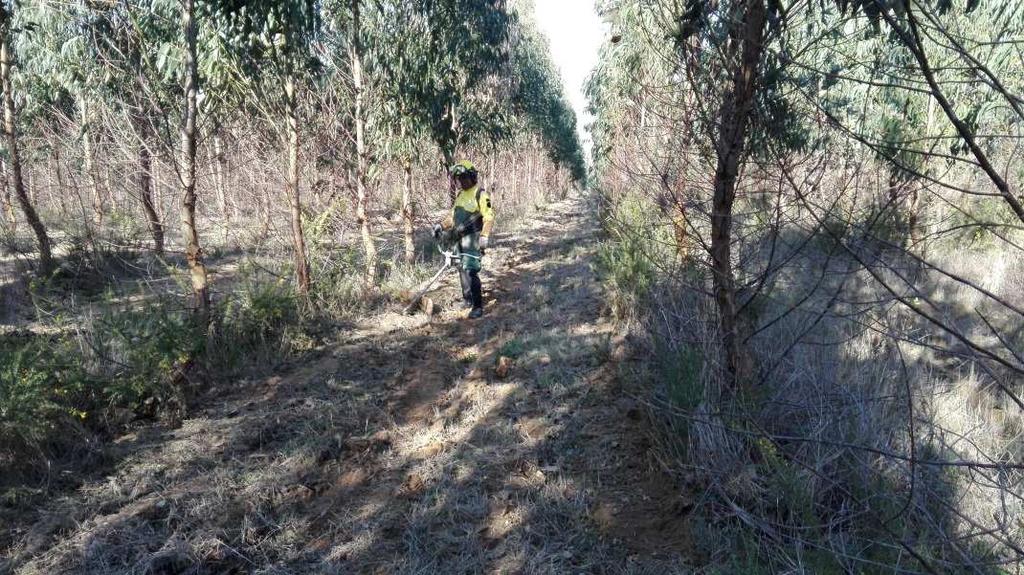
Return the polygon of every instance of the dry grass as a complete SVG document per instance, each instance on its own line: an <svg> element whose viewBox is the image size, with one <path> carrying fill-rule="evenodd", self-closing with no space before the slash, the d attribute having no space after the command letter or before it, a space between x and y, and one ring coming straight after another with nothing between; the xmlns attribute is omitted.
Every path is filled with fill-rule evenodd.
<svg viewBox="0 0 1024 575"><path fill-rule="evenodd" d="M939 234L905 253L859 227L875 205L869 191L843 199L844 175L832 175L809 204L829 207L829 218L845 214L847 231L837 239L823 232L807 209L785 195L779 230L773 235L754 206L741 205L737 222L739 280L756 282L770 252L781 265L772 271L758 296L744 312L751 326L763 327L746 345L760 371L738 397L721 387L716 312L707 294L711 283L700 262L653 257L659 280L645 295L647 304L627 318L653 362L636 377L657 384L651 412L660 423L659 454L680 479L709 495L700 514L716 525L711 531L727 555L705 548L707 564L747 572L918 572L927 569L907 551L912 550L939 572L1013 572L1023 566L1024 475L1021 471L1024 414L998 386L1020 394L1019 376L964 344L962 338L1017 365L1023 345L1020 316L995 298L1019 309L1024 305L1024 254L994 242L970 243ZM665 222L634 222L620 210L610 221L619 231L638 235L649 256L672 242L664 239ZM927 236L944 227L959 204L934 201L921 210ZM897 295L933 316L952 331L941 330L898 300ZM956 281L933 268L951 273L974 285ZM927 258L930 269L910 255ZM973 461L993 468L959 464ZM703 219L693 214L699 232Z"/></svg>
<svg viewBox="0 0 1024 575"><path fill-rule="evenodd" d="M467 324L463 310L449 309L432 318L384 313L366 319L316 356L292 363L277 376L222 383L179 428L148 427L119 440L119 458L113 471L56 500L20 526L15 545L4 552L7 568L18 575L55 572L98 573L198 572L319 573L385 572L392 573L686 573L684 536L664 537L662 528L642 528L654 519L685 523L685 514L666 500L678 497L672 483L647 461L648 444L635 404L619 402L615 327L599 317L602 307L589 264L594 226L590 218L550 215L502 232L483 281L490 305L485 319ZM510 374L496 379L492 366L502 354L515 355ZM560 205L561 213L583 213L583 198ZM440 301L457 300L450 283Z"/></svg>

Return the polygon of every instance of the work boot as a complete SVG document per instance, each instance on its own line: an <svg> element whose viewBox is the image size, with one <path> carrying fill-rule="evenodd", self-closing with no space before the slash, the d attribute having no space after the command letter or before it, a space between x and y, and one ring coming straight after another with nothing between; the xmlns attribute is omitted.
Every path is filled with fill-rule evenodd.
<svg viewBox="0 0 1024 575"><path fill-rule="evenodd" d="M472 319L476 319L481 317L484 313L482 307L473 307L469 314L468 313L468 318Z"/></svg>

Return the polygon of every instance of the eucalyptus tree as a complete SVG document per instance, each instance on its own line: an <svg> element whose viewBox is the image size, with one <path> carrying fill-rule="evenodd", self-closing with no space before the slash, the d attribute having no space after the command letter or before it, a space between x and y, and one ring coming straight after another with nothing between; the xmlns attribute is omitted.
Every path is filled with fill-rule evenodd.
<svg viewBox="0 0 1024 575"><path fill-rule="evenodd" d="M350 0L350 12L351 22L349 46L350 68L354 104L353 115L355 139L356 172L355 176L356 190L356 221L359 226L364 250L364 262L365 268L364 279L367 286L373 285L377 274L377 252L375 243L370 230L368 214L368 166L366 132L366 90L363 63L365 57L362 0Z"/></svg>
<svg viewBox="0 0 1024 575"><path fill-rule="evenodd" d="M118 120L117 124L128 128L121 131L136 164L137 194L133 194L140 202L157 254L163 254L165 230L155 205L153 168L154 154L160 150L158 134L169 127L160 125L163 112L171 107L170 102L179 88L170 79L175 62L167 57L174 40L173 31L166 23L170 10L168 3L156 3L145 12L130 4L109 6L94 17L104 22L103 26L92 30L88 36L96 78L91 87L99 101L110 102L108 116Z"/></svg>
<svg viewBox="0 0 1024 575"><path fill-rule="evenodd" d="M424 126L438 149L445 168L454 162L458 147L466 143L480 131L495 127L495 112L502 105L487 87L506 67L509 61L507 44L511 23L509 11L500 3L465 0L430 0L419 2L400 0L386 7L392 23L378 41L388 45L393 56L387 63L386 78L407 92L402 99L403 111Z"/></svg>
<svg viewBox="0 0 1024 575"><path fill-rule="evenodd" d="M207 325L210 319L211 302L207 271L204 260L196 222L196 164L197 128L199 111L198 98L200 87L198 44L199 28L196 16L195 0L181 0L181 23L184 41L183 75L184 79L183 92L184 106L180 132L180 160L177 166L182 200L180 213L186 260L190 270L190 276L201 325Z"/></svg>
<svg viewBox="0 0 1024 575"><path fill-rule="evenodd" d="M908 498L899 513L881 518L862 498L861 483L841 494L842 507L864 505L867 534L855 537L889 546L917 562L912 568L932 572L1020 562L1019 529L1008 524L1002 511L957 509L953 528L938 524L928 508L945 500L952 476L965 491L1020 500L1011 481L989 486L990 476L976 481L945 467L947 458L968 456L943 442L935 461L921 461L921 445L957 426L925 416L935 382L913 380L906 369L913 360L925 372L936 364L904 356L904 345L947 358L961 358L985 372L985 385L1002 392L992 400L1022 407L1014 382L1024 371L1012 342L996 334L1015 330L1022 312L1012 302L956 272L949 262L908 248L880 224L889 204L909 198L910 219L917 217L914 195L936 198L947 214L956 211L1001 239L992 257L1019 249L1019 226L990 225L1004 217L1018 219L1019 187L1014 187L1022 84L1018 36L1024 7L1020 3L847 1L784 4L751 0L712 3L620 0L602 3L613 32L588 89L595 112L595 161L601 183L620 195L640 196L650 187L672 188L671 163L650 150L660 147L689 163L685 189L701 216L692 225L707 254L708 273L669 275L658 294L703 294L714 313L692 312L658 335L677 337L695 321L709 323L700 395L684 415L699 433L735 424L740 431L703 452L713 459L756 437L771 443L771 451L833 485L851 479L823 469L836 461L850 462L846 449L893 449L881 458L904 465L897 482L869 495L873 500ZM895 366L872 356L863 363L842 359L839 366L893 369L884 376L900 383L882 411L895 416L887 437L864 434L854 442L837 432L842 445L826 459L807 458L802 443L817 445L818 432L841 419L824 416L794 423L772 415L777 406L814 387L801 381L799 349L816 354L825 333L844 334L881 324L870 345L898 354ZM798 260L819 264L839 278L823 297L815 284L807 298L794 301L774 282L806 280L810 273ZM950 319L961 316L936 286L947 280L991 308L971 328ZM816 319L793 336L777 328L789 314ZM861 381L815 372L815 377L856 390ZM682 304L653 301L651 316L679 312ZM662 120L690 137L674 138L649 127ZM920 546L905 534L923 530L936 544ZM735 393L721 398L706 383L723 383ZM817 504L822 517L835 517L835 502ZM932 238L957 226L937 220ZM767 308L780 312L762 323L756 312ZM985 464L958 462L971 476ZM637 233L647 232L649 213L642 214ZM940 488L921 479L943 476ZM847 407L874 410L858 399ZM769 339L779 334L787 341L777 347ZM804 549L805 535L793 535ZM786 440L774 435L783 426Z"/></svg>
<svg viewBox="0 0 1024 575"><path fill-rule="evenodd" d="M510 40L511 76L514 86L510 99L512 108L525 122L525 130L539 135L555 167L564 166L576 182L583 183L586 173L585 162L576 129L577 118L564 94L563 87L557 71L549 56L549 47L530 16L533 11L533 2L521 1L516 12L517 16Z"/></svg>
<svg viewBox="0 0 1024 575"><path fill-rule="evenodd" d="M404 259L409 265L415 261L414 223L415 219L415 207L412 200L413 162L419 160L423 141L429 138L430 132L420 113L426 107L422 99L424 92L419 86L425 79L415 75L413 65L425 56L421 38L407 33L410 20L413 16L414 3L402 0L385 3L371 3L364 12L361 28L376 38L375 42L364 44L365 62L375 88L380 95L377 108L380 116L380 124L386 132L379 156L383 159L395 158L403 165L401 210L403 225Z"/></svg>
<svg viewBox="0 0 1024 575"><path fill-rule="evenodd" d="M511 145L526 133L538 134L554 164L566 166L576 181L581 181L585 171L580 144L575 132L575 117L565 98L553 66L546 55L547 49L529 16L533 5L524 1L508 6L501 3L453 1L412 2L405 0L375 6L370 25L376 41L367 47L368 69L382 95L379 114L390 135L383 149L404 159L403 208L407 262L413 259L411 187L411 163L424 136L438 147L444 167L452 165L460 145L495 148Z"/></svg>
<svg viewBox="0 0 1024 575"><path fill-rule="evenodd" d="M286 154L286 195L289 205L296 283L300 293L307 294L311 282L303 228L300 189L300 153L302 125L300 102L303 91L307 89L310 75L317 73L321 66L312 48L321 26L321 16L317 3L309 0L293 0L282 2L267 0L253 0L213 6L211 18L221 40L220 46L229 65L223 71L249 95L246 103L256 109L274 129Z"/></svg>
<svg viewBox="0 0 1024 575"><path fill-rule="evenodd" d="M47 2L27 3L23 17L32 23L32 33L27 35L20 44L25 55L26 68L32 74L40 114L66 114L70 117L77 117L78 133L81 142L83 176L91 196L94 225L100 228L110 207L112 192L103 185L97 162L97 148L102 140L101 109L104 105L102 84L111 79L110 72L100 67L97 40L116 32L108 15L118 8L114 5L80 3L60 4Z"/></svg>
<svg viewBox="0 0 1024 575"><path fill-rule="evenodd" d="M595 164L599 170L638 164L636 157L617 158L619 148L646 131L650 116L655 115L651 87L660 85L677 86L695 93L688 106L698 111L687 128L701 134L710 144L698 149L710 183L710 240L706 243L718 316L720 339L725 359L722 374L729 388L751 373L742 348L732 251L732 227L737 179L750 134L752 113L760 95L769 9L762 0L738 0L719 4L692 3L682 6L660 2L661 11L644 10L641 2L606 3L604 7L614 27L613 45L603 48L603 58L589 84L588 93L598 118L593 129ZM646 157L642 140L632 148L632 156ZM643 166L636 172L657 173L663 166ZM687 67L691 60L701 64ZM668 28L657 35L658 27ZM687 72L701 77L687 77Z"/></svg>
<svg viewBox="0 0 1024 575"><path fill-rule="evenodd" d="M0 2L0 90L2 88L3 128L9 166L8 185L12 187L27 222L32 229L36 238L39 254L39 273L46 278L54 269L50 238L29 196L24 183L22 162L20 149L18 111L13 90L14 84L12 80L15 59L11 48L13 36L24 31L15 24L15 3Z"/></svg>

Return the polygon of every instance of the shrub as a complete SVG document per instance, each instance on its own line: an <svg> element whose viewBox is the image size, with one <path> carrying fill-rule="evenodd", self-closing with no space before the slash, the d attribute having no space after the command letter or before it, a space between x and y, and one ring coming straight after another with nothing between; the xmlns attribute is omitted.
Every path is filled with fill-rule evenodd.
<svg viewBox="0 0 1024 575"><path fill-rule="evenodd" d="M292 284L286 280L260 281L249 278L235 292L235 296L222 303L217 309L218 323L212 345L207 351L206 357L208 366L218 371L229 372L241 366L248 360L256 366L274 362L288 355L305 340L304 319L299 300Z"/></svg>
<svg viewBox="0 0 1024 575"><path fill-rule="evenodd" d="M609 238L602 242L596 254L595 270L600 278L605 289L608 308L614 319L622 320L632 316L652 286L658 271L657 265L671 260L664 246L672 245L656 229L653 222L649 220L650 210L645 210L642 199L632 198L623 201L613 208L611 217L604 222Z"/></svg>
<svg viewBox="0 0 1024 575"><path fill-rule="evenodd" d="M91 332L84 352L87 358L91 358L96 371L105 381L100 398L108 405L139 411L143 406L154 402L163 403L182 394L172 380L201 354L204 343L201 331L195 324L187 310L173 308L168 302L155 302L141 309L128 305L106 305Z"/></svg>
<svg viewBox="0 0 1024 575"><path fill-rule="evenodd" d="M54 417L61 412L61 408L54 400L48 374L40 368L39 353L28 346L5 346L0 349L0 445L5 450L15 451L38 444L51 433Z"/></svg>
<svg viewBox="0 0 1024 575"><path fill-rule="evenodd" d="M701 374L703 360L698 352L693 348L686 346L675 349L669 349L658 339L657 365L669 399L675 407L686 410L692 410L700 403L704 396L704 387Z"/></svg>
<svg viewBox="0 0 1024 575"><path fill-rule="evenodd" d="M118 305L106 300L100 307L100 312L74 331L69 329L52 336L8 336L0 339L0 445L7 456L43 452L47 445L64 443L68 438L59 434L69 419L78 421L94 431L102 432L126 422L125 415L153 416L170 406L181 407L184 402L181 377L201 354L204 340L187 311L157 300L141 310L127 304Z"/></svg>
<svg viewBox="0 0 1024 575"><path fill-rule="evenodd" d="M15 336L0 337L0 456L9 456L27 452L38 452L42 445L50 441L58 427L58 422L67 417L82 419L88 418L90 406L83 402L92 383L73 347L63 340L29 336Z"/></svg>

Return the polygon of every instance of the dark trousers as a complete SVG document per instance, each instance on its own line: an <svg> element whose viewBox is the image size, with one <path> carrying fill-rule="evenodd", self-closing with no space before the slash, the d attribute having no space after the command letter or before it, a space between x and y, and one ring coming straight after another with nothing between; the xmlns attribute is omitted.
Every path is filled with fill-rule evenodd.
<svg viewBox="0 0 1024 575"><path fill-rule="evenodd" d="M460 281L464 300L472 303L474 308L483 308L481 281L479 277L479 270L474 269L468 270L460 267Z"/></svg>

